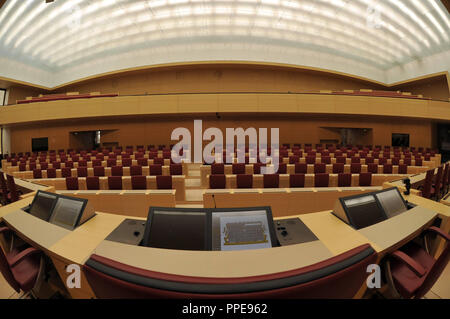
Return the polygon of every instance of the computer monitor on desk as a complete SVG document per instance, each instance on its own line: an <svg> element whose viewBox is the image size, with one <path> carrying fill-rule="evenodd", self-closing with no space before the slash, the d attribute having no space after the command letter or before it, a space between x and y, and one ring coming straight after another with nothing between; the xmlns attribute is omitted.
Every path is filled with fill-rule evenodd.
<svg viewBox="0 0 450 319"><path fill-rule="evenodd" d="M162 208L164 207L150 207L146 228L142 245L149 247L170 249L189 250L209 250L210 244L208 238L208 214L206 210L202 209Z"/></svg>
<svg viewBox="0 0 450 319"><path fill-rule="evenodd" d="M406 203L403 198L398 189L394 187L377 192L375 195L378 200L383 208L385 213L389 219L396 216L407 211L408 209Z"/></svg>
<svg viewBox="0 0 450 319"><path fill-rule="evenodd" d="M45 221L49 221L55 205L57 201L58 195L53 193L46 192L39 190L35 196L32 202L28 211L32 215Z"/></svg>
<svg viewBox="0 0 450 319"><path fill-rule="evenodd" d="M51 216L49 222L51 223L67 229L72 230L76 227L81 224L86 220L93 216L93 209L85 209L88 203L87 199L76 198L60 195L59 194Z"/></svg>

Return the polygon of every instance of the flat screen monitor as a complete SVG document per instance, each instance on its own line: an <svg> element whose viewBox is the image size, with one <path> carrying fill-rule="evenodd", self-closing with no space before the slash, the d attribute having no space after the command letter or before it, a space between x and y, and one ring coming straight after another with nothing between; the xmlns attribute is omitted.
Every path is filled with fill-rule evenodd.
<svg viewBox="0 0 450 319"><path fill-rule="evenodd" d="M398 189L394 187L395 188L390 188L376 193L375 195L378 200L383 208L385 213L388 218L391 218L400 214L407 211L407 206L405 202Z"/></svg>
<svg viewBox="0 0 450 319"><path fill-rule="evenodd" d="M171 249L184 250L209 250L208 231L208 212L203 209L164 208L162 207L150 207L142 245L147 247Z"/></svg>
<svg viewBox="0 0 450 319"><path fill-rule="evenodd" d="M379 204L373 194L365 194L361 195L343 198L340 199L343 207L345 211L350 224L357 229L364 228L378 223L387 219L383 209Z"/></svg>
<svg viewBox="0 0 450 319"><path fill-rule="evenodd" d="M57 201L58 195L53 193L46 192L39 190L36 194L30 207L29 212L32 215L45 221L49 221L55 205Z"/></svg>
<svg viewBox="0 0 450 319"><path fill-rule="evenodd" d="M278 246L278 243L274 227L272 215L270 207L257 207L253 208L225 209L211 209L211 234L212 250L225 251L245 250L256 249L269 248Z"/></svg>
<svg viewBox="0 0 450 319"><path fill-rule="evenodd" d="M46 137L42 138L32 138L32 152L44 151L48 151L48 138Z"/></svg>
<svg viewBox="0 0 450 319"><path fill-rule="evenodd" d="M72 230L77 226L81 218L83 211L87 204L88 200L86 199L76 198L59 195L49 221L51 223L63 227L67 229Z"/></svg>

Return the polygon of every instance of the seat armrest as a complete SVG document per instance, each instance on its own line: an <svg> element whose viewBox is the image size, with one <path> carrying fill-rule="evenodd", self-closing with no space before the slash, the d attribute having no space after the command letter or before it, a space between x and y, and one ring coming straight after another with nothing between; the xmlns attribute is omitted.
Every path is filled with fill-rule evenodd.
<svg viewBox="0 0 450 319"><path fill-rule="evenodd" d="M0 233L4 233L11 232L11 229L7 227L0 227Z"/></svg>
<svg viewBox="0 0 450 319"><path fill-rule="evenodd" d="M438 228L439 227L431 226L433 227L429 227L426 231L428 232L432 232L442 237L447 241L450 241L450 235L445 233L442 229Z"/></svg>
<svg viewBox="0 0 450 319"><path fill-rule="evenodd" d="M41 252L41 251L33 247L30 247L21 252L9 260L8 261L10 267L13 267L18 263L24 259Z"/></svg>
<svg viewBox="0 0 450 319"><path fill-rule="evenodd" d="M418 263L409 256L406 254L402 252L397 250L391 254L391 258L392 257L402 262L408 266L414 273L420 277L424 276L426 274L426 270Z"/></svg>

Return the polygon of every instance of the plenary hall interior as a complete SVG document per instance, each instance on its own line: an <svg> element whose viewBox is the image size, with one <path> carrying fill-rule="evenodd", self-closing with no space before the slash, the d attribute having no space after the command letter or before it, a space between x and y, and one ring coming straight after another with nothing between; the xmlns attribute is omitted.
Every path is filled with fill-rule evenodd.
<svg viewBox="0 0 450 319"><path fill-rule="evenodd" d="M0 13L0 299L327 299L450 299L450 0L329 1L325 0L154 0L147 1L125 0L1 0Z"/></svg>

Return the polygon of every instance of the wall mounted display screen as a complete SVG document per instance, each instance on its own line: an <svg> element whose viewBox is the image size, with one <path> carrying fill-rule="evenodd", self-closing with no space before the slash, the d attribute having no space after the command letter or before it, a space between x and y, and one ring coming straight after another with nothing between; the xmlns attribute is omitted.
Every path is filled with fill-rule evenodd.
<svg viewBox="0 0 450 319"><path fill-rule="evenodd" d="M392 146L397 147L409 147L409 139L410 135L408 134L393 133L392 136Z"/></svg>
<svg viewBox="0 0 450 319"><path fill-rule="evenodd" d="M32 138L32 151L35 152L44 151L48 151L48 138L46 137L44 138Z"/></svg>

